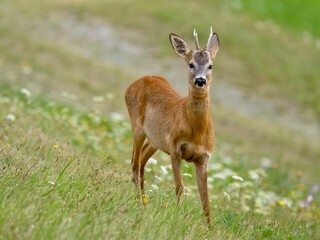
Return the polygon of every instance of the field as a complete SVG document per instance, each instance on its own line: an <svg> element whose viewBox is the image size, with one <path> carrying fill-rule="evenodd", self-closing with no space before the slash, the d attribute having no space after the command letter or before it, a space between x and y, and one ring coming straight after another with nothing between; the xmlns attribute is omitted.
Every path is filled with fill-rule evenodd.
<svg viewBox="0 0 320 240"><path fill-rule="evenodd" d="M278 5L263 1L216 1L203 0L186 4L185 1L100 1L69 0L65 1L4 1L0 3L0 239L320 239L320 193L319 189L320 151L320 95L319 66L320 59L319 2L311 1L301 10L302 1L280 1ZM213 222L210 228L205 224L196 187L193 165L183 163L183 176L186 188L182 206L178 207L175 199L173 178L169 156L158 151L147 165L145 207L139 206L131 179L130 163L132 142L130 126L123 96L127 86L142 75L157 74L166 77L182 95L187 93L185 64L173 53L167 36L171 31L183 37L191 44L193 28L197 29L201 45L206 42L211 24L219 35L221 47L214 64L214 81L212 85L212 113L215 124L215 152L209 164L209 181Z"/></svg>

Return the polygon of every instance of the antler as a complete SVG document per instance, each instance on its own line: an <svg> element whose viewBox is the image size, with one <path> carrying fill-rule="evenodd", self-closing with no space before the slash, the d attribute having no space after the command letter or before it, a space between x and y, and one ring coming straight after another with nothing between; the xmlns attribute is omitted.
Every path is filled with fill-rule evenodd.
<svg viewBox="0 0 320 240"><path fill-rule="evenodd" d="M206 49L208 49L210 41L213 35L212 26L210 28L210 33L206 47Z"/></svg>
<svg viewBox="0 0 320 240"><path fill-rule="evenodd" d="M198 36L195 28L194 30L194 36L196 48L196 50L199 50L200 49L198 40Z"/></svg>

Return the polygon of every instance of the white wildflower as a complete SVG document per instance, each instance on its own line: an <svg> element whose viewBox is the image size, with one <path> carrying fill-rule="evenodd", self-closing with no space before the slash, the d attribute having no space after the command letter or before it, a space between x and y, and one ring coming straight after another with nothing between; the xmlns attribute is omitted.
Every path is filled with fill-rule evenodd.
<svg viewBox="0 0 320 240"><path fill-rule="evenodd" d="M224 169L220 172L215 173L212 177L214 178L223 179L223 180L226 179L231 176L236 174L235 172L227 168L225 169Z"/></svg>
<svg viewBox="0 0 320 240"><path fill-rule="evenodd" d="M210 169L215 170L221 170L223 167L224 166L220 163L213 163L209 165Z"/></svg>
<svg viewBox="0 0 320 240"><path fill-rule="evenodd" d="M31 92L27 89L25 88L23 88L19 91L22 93L26 96L29 97L31 96Z"/></svg>
<svg viewBox="0 0 320 240"><path fill-rule="evenodd" d="M255 180L256 180L256 181L260 179L260 176L257 171L251 170L249 172L248 170L249 177L250 179Z"/></svg>
<svg viewBox="0 0 320 240"><path fill-rule="evenodd" d="M55 182L51 181L47 182L52 185L55 185Z"/></svg>
<svg viewBox="0 0 320 240"><path fill-rule="evenodd" d="M260 168L261 169L249 170L248 172L250 180L251 179L255 181L259 181L262 177L266 177L267 175L264 169Z"/></svg>
<svg viewBox="0 0 320 240"><path fill-rule="evenodd" d="M10 121L14 122L16 119L14 115L12 114L7 114L5 119L9 121Z"/></svg>
<svg viewBox="0 0 320 240"><path fill-rule="evenodd" d="M114 95L111 93L107 93L106 96L107 99L112 100L114 99Z"/></svg>
<svg viewBox="0 0 320 240"><path fill-rule="evenodd" d="M115 121L120 121L124 119L124 118L123 114L116 112L111 112L110 114L110 118Z"/></svg>
<svg viewBox="0 0 320 240"><path fill-rule="evenodd" d="M157 185L153 184L151 186L152 189L157 191L159 189Z"/></svg>
<svg viewBox="0 0 320 240"><path fill-rule="evenodd" d="M167 175L168 173L167 169L163 166L161 164L160 169L161 167L161 171L163 175Z"/></svg>
<svg viewBox="0 0 320 240"><path fill-rule="evenodd" d="M168 169L172 170L172 165L170 163L169 165L165 165L165 168Z"/></svg>
<svg viewBox="0 0 320 240"><path fill-rule="evenodd" d="M161 178L157 176L155 176L156 179L160 181L162 181L162 178Z"/></svg>
<svg viewBox="0 0 320 240"><path fill-rule="evenodd" d="M308 195L307 200L308 202L312 202L313 201L313 197L310 193L310 195Z"/></svg>
<svg viewBox="0 0 320 240"><path fill-rule="evenodd" d="M157 160L153 158L151 158L148 160L148 164L149 163L153 165L157 165Z"/></svg>
<svg viewBox="0 0 320 240"><path fill-rule="evenodd" d="M145 170L147 173L151 172L153 170L150 168L146 167Z"/></svg>
<svg viewBox="0 0 320 240"><path fill-rule="evenodd" d="M224 197L228 200L230 200L230 196L227 192L223 192Z"/></svg>
<svg viewBox="0 0 320 240"><path fill-rule="evenodd" d="M234 175L233 177L232 175L232 179L243 182L244 180L242 177Z"/></svg>
<svg viewBox="0 0 320 240"><path fill-rule="evenodd" d="M300 202L299 206L303 208L307 208L309 211L310 207L310 206L313 200L313 196L311 194L307 196L307 199L301 202Z"/></svg>
<svg viewBox="0 0 320 240"><path fill-rule="evenodd" d="M262 158L261 161L261 166L265 168L269 168L272 167L272 163L273 164L271 160L267 158Z"/></svg>
<svg viewBox="0 0 320 240"><path fill-rule="evenodd" d="M183 173L183 176L192 177L192 175L188 173Z"/></svg>
<svg viewBox="0 0 320 240"><path fill-rule="evenodd" d="M91 99L95 102L103 102L104 101L104 97L102 96L95 96Z"/></svg>
<svg viewBox="0 0 320 240"><path fill-rule="evenodd" d="M132 161L132 159L127 159L126 158L125 163L130 164Z"/></svg>

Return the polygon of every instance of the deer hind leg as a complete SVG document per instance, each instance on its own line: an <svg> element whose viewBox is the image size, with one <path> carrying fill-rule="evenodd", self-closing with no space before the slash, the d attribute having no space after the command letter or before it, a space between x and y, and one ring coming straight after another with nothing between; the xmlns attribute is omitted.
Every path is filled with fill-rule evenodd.
<svg viewBox="0 0 320 240"><path fill-rule="evenodd" d="M196 161L195 164L197 180L198 189L200 197L202 204L204 215L206 216L207 222L208 223L210 223L210 207L208 190L207 177L207 165L208 159L206 158L200 161Z"/></svg>
<svg viewBox="0 0 320 240"><path fill-rule="evenodd" d="M182 203L181 202L181 197L184 189L183 180L182 182L181 164L181 153L179 153L173 152L175 153L171 153L171 158L172 168L174 176L175 185L175 189L178 200L178 204Z"/></svg>
<svg viewBox="0 0 320 240"><path fill-rule="evenodd" d="M143 146L142 149L140 159L140 186L142 193L144 189L144 169L147 162L151 156L155 153L157 149L152 146L149 141L146 141Z"/></svg>
<svg viewBox="0 0 320 240"><path fill-rule="evenodd" d="M137 189L139 198L141 196L140 179L140 159L141 151L145 138L145 134L140 130L135 130L137 129L133 130L133 144L132 163L132 171L133 177L132 179Z"/></svg>

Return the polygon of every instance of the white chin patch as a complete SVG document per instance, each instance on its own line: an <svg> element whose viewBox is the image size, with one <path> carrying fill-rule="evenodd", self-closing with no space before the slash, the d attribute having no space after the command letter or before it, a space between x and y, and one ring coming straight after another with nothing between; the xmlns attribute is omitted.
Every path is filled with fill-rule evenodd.
<svg viewBox="0 0 320 240"><path fill-rule="evenodd" d="M207 85L205 84L196 84L194 85L198 88L203 88Z"/></svg>

